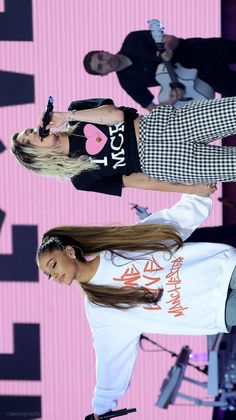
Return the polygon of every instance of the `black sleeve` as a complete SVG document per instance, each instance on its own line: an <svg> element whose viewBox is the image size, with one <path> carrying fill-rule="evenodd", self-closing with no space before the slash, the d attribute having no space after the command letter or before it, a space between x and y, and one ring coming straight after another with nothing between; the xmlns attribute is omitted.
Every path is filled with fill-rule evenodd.
<svg viewBox="0 0 236 420"><path fill-rule="evenodd" d="M77 175L70 179L72 183L76 189L86 191L90 191L105 194L117 196L122 196L122 189L123 183L121 174L114 175L109 177L105 177L99 178L94 177L92 173L96 171L85 171L78 175Z"/></svg>
<svg viewBox="0 0 236 420"><path fill-rule="evenodd" d="M91 109L99 107L103 105L114 105L114 103L112 99L108 98L90 98L92 99L79 100L71 102L71 103L68 108L69 112L71 110L80 110Z"/></svg>
<svg viewBox="0 0 236 420"><path fill-rule="evenodd" d="M118 109L122 110L124 113L125 121L128 120L128 121L132 121L138 117L139 115L136 109L134 108L122 106L118 107Z"/></svg>
<svg viewBox="0 0 236 420"><path fill-rule="evenodd" d="M140 82L137 83L135 80L125 80L125 81L118 78L121 86L126 92L134 101L138 103L144 108L151 104L154 98L154 96L151 92L146 86L142 86Z"/></svg>
<svg viewBox="0 0 236 420"><path fill-rule="evenodd" d="M139 31L134 31L127 35L122 45L121 49L125 48L128 53L133 54L139 55L141 50L142 58L147 60L150 61L157 62L157 58L156 54L157 48L154 40L149 30L143 30Z"/></svg>
<svg viewBox="0 0 236 420"><path fill-rule="evenodd" d="M157 48L155 43L149 30L133 31L125 37L120 53L126 55L132 59L132 57L139 57L139 61L141 60L148 68L149 79L153 69L152 82L149 86L159 85L155 80L155 74L157 66L160 62L156 54ZM154 98L154 96L148 88L146 80L141 81L140 76L136 78L135 70L127 68L120 72L117 72L118 79L122 87L127 93L131 97L144 108L151 104ZM151 65L152 70L149 69Z"/></svg>

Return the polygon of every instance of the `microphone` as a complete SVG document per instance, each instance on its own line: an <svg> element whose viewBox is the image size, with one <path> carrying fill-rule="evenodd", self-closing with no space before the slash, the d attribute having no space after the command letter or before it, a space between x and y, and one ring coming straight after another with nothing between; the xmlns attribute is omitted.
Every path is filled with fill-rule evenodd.
<svg viewBox="0 0 236 420"><path fill-rule="evenodd" d="M39 127L39 136L41 137L41 141L43 141L43 138L47 137L49 134L50 130L48 129L46 129L46 127L49 123L50 122L53 110L53 108L54 98L51 96L49 96L48 103L42 120L43 122L43 127Z"/></svg>
<svg viewBox="0 0 236 420"><path fill-rule="evenodd" d="M129 413L136 412L136 408L126 409L127 408L115 411L110 411L106 413L99 416L99 419L102 420L111 419L111 418L123 416L128 414ZM86 420L93 420L94 418L94 414L89 414L91 415L86 416L85 419Z"/></svg>

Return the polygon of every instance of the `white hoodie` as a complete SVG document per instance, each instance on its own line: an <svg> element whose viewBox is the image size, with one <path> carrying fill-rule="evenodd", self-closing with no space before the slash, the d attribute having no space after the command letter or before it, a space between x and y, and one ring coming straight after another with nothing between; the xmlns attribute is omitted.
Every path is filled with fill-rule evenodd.
<svg viewBox="0 0 236 420"><path fill-rule="evenodd" d="M140 305L134 308L126 310L99 307L86 300L86 312L93 336L96 355L96 368L97 382L93 402L94 411L97 415L102 414L116 407L117 401L127 390L138 352L140 335L144 332L151 333L195 335L208 335L227 331L225 323L225 305L230 279L236 263L236 250L229 245L206 243L186 243L183 248L170 257L167 253L158 252L150 253L141 259L130 260L117 256L111 260L111 253L107 251L100 254L100 264L97 271L89 284L110 285L115 287L134 286L144 286L153 291L163 288L163 295L157 305ZM178 229L184 241L208 217L212 204L211 198L205 198L198 196L185 194L171 209L166 209L151 215L140 223L170 224ZM130 253L126 252L125 255L140 256L140 253Z"/></svg>

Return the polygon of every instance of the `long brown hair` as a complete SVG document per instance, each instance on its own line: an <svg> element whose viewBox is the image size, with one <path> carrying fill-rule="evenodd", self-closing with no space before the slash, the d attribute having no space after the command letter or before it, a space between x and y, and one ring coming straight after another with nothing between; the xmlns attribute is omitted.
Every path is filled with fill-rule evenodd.
<svg viewBox="0 0 236 420"><path fill-rule="evenodd" d="M86 261L85 256L91 254L98 253L104 251L110 251L114 255L122 255L122 251L140 252L140 259L145 258L145 254L152 251L157 252L167 252L171 254L181 248L183 243L180 235L176 229L170 225L148 224L139 224L128 226L106 226L102 227L94 226L66 226L54 228L45 233L37 253L37 260L45 253L54 251L55 249L64 251L66 246L70 245L74 248L77 260ZM129 288L119 288L108 286L93 285L89 283L79 283L90 301L96 305L120 309L127 309L142 304L153 304L157 303L162 294L161 288L155 296L147 289L143 287ZM139 258L135 255L135 259Z"/></svg>

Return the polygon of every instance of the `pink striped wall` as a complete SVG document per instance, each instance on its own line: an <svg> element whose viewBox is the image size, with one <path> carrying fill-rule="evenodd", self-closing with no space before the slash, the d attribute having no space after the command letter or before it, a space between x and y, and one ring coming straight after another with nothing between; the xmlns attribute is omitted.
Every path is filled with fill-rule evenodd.
<svg viewBox="0 0 236 420"><path fill-rule="evenodd" d="M178 199L178 194L132 191L126 190L122 199L75 191L69 183L42 178L21 168L12 157L9 151L9 135L18 129L34 126L50 95L55 97L55 109L64 111L71 100L92 97L112 97L117 105L125 104L138 107L119 86L115 74L102 78L86 75L81 65L84 54L90 49L103 49L117 52L123 39L130 31L147 28L147 19L159 17L165 24L166 32L182 37L203 36L220 36L220 0L110 0L33 0L33 18L34 42L0 42L1 70L35 74L35 104L0 108L0 136L8 149L1 154L0 177L1 181L0 196L1 207L7 214L0 235L0 253L11 253L11 225L16 224L37 224L40 237L46 229L59 224L131 223L136 221L136 215L128 209L131 202L149 206L151 212L169 206ZM64 288L50 282L41 275L40 282L36 284L0 282L0 353L13 353L12 332L12 323L40 323L42 381L0 381L0 395L42 395L42 420L82 419L91 410L90 401L94 384L94 358L89 331L83 310L83 304L78 287ZM207 420L211 418L211 410L186 406L176 406L166 411L155 408L154 405L161 383L174 360L162 353L140 353L131 388L121 402L120 407L136 406L139 412L128 417L136 419L179 419L186 418ZM206 348L206 338L157 336L159 343L178 352L183 344L188 344L197 352L204 352ZM214 210L206 225L216 225L221 223L221 207L215 195ZM205 392L186 385L185 391L201 397L206 396ZM4 2L0 0L0 12L4 11Z"/></svg>

